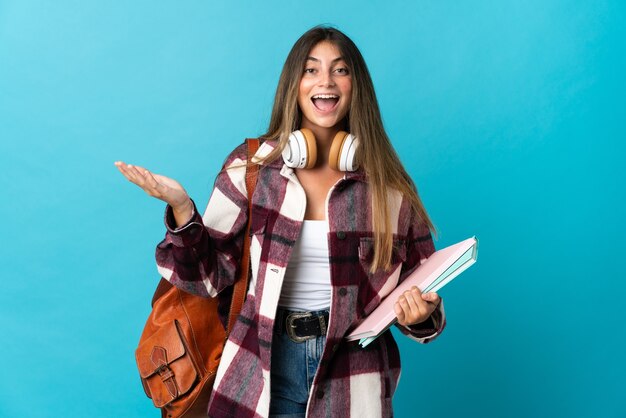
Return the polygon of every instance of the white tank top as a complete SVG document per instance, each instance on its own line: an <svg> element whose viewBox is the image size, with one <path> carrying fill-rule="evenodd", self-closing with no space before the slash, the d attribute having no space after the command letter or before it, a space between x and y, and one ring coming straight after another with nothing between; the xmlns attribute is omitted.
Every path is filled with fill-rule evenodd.
<svg viewBox="0 0 626 418"><path fill-rule="evenodd" d="M316 311L330 308L331 289L328 244L328 223L324 220L304 220L300 235L296 242L289 262L287 267L278 306L291 310L300 311Z"/></svg>

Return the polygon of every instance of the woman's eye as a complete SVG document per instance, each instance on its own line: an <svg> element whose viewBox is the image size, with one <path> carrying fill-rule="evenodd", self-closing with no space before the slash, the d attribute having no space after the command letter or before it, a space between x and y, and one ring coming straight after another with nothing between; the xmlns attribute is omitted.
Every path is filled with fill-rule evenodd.
<svg viewBox="0 0 626 418"><path fill-rule="evenodd" d="M347 68L338 68L336 71L341 74L347 74L349 73Z"/></svg>
<svg viewBox="0 0 626 418"><path fill-rule="evenodd" d="M311 74L315 72L315 69L311 68L305 68L304 73L307 73Z"/></svg>

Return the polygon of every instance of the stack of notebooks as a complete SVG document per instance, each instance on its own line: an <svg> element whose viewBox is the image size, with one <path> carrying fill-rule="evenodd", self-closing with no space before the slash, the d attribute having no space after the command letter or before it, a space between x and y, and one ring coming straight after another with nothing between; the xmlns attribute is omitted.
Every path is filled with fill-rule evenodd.
<svg viewBox="0 0 626 418"><path fill-rule="evenodd" d="M357 327L345 338L350 341L360 339L359 343L363 348L373 341L396 322L397 318L394 309L394 304L403 292L417 285L422 293L436 292L473 264L477 259L478 242L477 237L473 237L435 252L427 259L381 302L379 306Z"/></svg>

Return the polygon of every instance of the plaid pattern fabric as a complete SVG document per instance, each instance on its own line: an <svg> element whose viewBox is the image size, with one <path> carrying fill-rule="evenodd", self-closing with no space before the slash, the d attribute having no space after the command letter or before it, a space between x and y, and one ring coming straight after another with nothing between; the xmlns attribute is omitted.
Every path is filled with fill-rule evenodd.
<svg viewBox="0 0 626 418"><path fill-rule="evenodd" d="M364 349L344 340L344 336L375 308L388 293L435 250L429 230L414 217L407 202L399 192L389 191L389 198L394 236L393 267L388 271L368 272L373 256L371 222L371 197L364 173L359 170L345 175L330 191L327 203L328 236L332 291L327 341L310 395L307 410L307 417L392 417L392 398L400 376L399 351L389 330ZM209 407L209 417L268 417L270 401L270 354L275 315L286 267L300 231L305 212L306 195L294 172L279 159L261 167L253 201L251 229L251 277L246 302L225 346ZM166 236L156 249L158 270L162 276L181 289L204 296L213 296L232 285L238 268L247 216L247 196L245 184L246 147L243 143L228 156L224 168L218 176L203 218L196 212L187 224L175 230L170 207L166 211ZM440 334L446 324L442 302L428 321L415 327L399 327L402 333L421 343L427 343ZM276 144L268 141L261 145L257 156L267 155Z"/></svg>

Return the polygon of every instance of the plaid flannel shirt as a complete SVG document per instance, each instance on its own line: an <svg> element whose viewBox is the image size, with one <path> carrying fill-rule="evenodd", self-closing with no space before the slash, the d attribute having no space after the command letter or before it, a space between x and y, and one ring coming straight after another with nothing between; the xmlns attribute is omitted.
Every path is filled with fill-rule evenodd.
<svg viewBox="0 0 626 418"><path fill-rule="evenodd" d="M373 252L371 221L371 197L364 171L347 172L330 190L326 203L326 216L329 227L328 239L331 276L331 302L326 344L308 401L307 417L392 417L392 398L400 377L400 361L398 348L389 330L364 349L343 338L400 282L435 250L430 232L412 213L406 200L396 191L388 191L393 230L394 244L391 270L369 273ZM268 417L270 401L270 354L275 316L285 271L304 218L307 197L293 170L279 159L261 166L253 199L251 227L251 273L249 288L242 311L225 345L208 410L210 417ZM176 229L170 207L166 211L166 236L156 249L157 266L161 275L179 288L198 295L212 297L233 285L238 269L248 215L245 178L246 146L244 142L227 157L224 167L218 175L209 203L202 218L196 210L188 223ZM413 327L399 327L401 332L420 343L427 343L440 334L446 324L442 302L426 322ZM264 156L272 150L276 143L265 141L255 156Z"/></svg>

